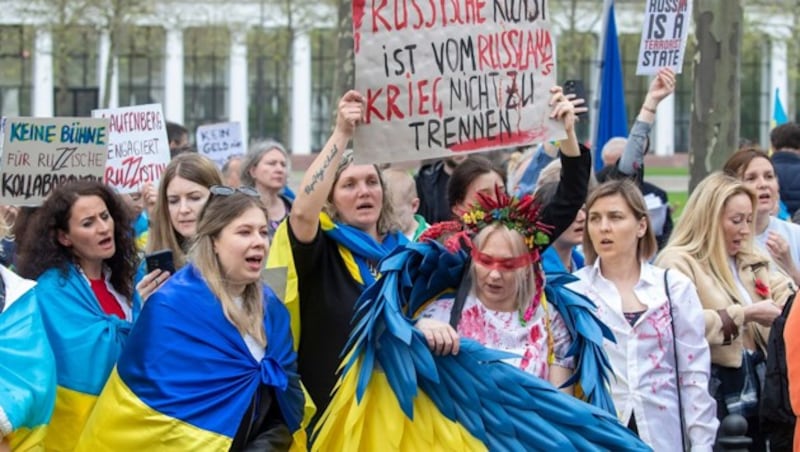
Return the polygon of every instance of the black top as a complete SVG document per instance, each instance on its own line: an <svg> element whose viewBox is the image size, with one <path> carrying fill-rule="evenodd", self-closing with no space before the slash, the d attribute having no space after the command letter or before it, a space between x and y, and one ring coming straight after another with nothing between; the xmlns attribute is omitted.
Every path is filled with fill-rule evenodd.
<svg viewBox="0 0 800 452"><path fill-rule="evenodd" d="M1 274L0 276L0 313L2 313L5 307L5 303L6 295L5 284Z"/></svg>
<svg viewBox="0 0 800 452"><path fill-rule="evenodd" d="M551 202L545 206L538 220L551 228L548 234L550 238L549 244L540 250L541 253L572 224L579 211L586 201L591 167L591 150L581 145L580 148L581 154L577 157L560 156L562 165L561 174L556 193Z"/></svg>
<svg viewBox="0 0 800 452"><path fill-rule="evenodd" d="M777 150L772 156L772 161L779 184L780 189L780 198L785 204L791 216L800 208L800 155L796 152L789 150Z"/></svg>
<svg viewBox="0 0 800 452"><path fill-rule="evenodd" d="M287 427L274 394L274 388L266 385L260 385L253 398L238 428L229 450L238 452L261 451L288 451L292 443L292 435Z"/></svg>
<svg viewBox="0 0 800 452"><path fill-rule="evenodd" d="M305 244L298 241L288 223L289 238L298 279L298 292L300 303L300 316L302 331L298 351L298 370L304 384L317 408L317 417L324 411L331 399L330 394L336 382L336 372L341 360L340 355L350 333L355 304L361 293L360 285L350 275L338 251L337 243L325 235L320 227L315 238L309 243Z"/></svg>
<svg viewBox="0 0 800 452"><path fill-rule="evenodd" d="M420 202L417 213L425 218L426 221L430 224L453 219L453 215L450 209L447 197L447 187L450 177L445 171L444 167L445 165L444 160L440 160L434 163L422 166L415 177L417 193Z"/></svg>

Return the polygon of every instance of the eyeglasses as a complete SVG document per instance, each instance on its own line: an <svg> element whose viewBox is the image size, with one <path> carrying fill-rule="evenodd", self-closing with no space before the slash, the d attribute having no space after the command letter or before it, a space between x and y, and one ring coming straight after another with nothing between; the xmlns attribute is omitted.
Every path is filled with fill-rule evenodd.
<svg viewBox="0 0 800 452"><path fill-rule="evenodd" d="M253 197L260 198L260 194L253 188L248 186L242 186L235 188L223 185L214 185L209 188L210 193L215 196L228 196L232 195L237 192Z"/></svg>

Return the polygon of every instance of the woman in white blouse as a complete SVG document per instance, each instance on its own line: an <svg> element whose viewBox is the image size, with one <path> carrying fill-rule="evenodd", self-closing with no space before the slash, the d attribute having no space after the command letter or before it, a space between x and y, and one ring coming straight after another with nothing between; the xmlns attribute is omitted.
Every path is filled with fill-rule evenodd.
<svg viewBox="0 0 800 452"><path fill-rule="evenodd" d="M587 266L575 273L579 280L569 287L585 294L597 304L599 316L616 335L616 344L606 341L605 346L616 376L610 380L612 394L620 421L636 431L640 438L657 451L679 450L683 440L691 450L712 450L718 425L715 402L708 392L710 353L704 334L703 312L695 287L687 277L675 270L666 271L647 262L658 249L644 199L635 184L628 180L616 180L602 184L594 190L587 201L587 227L584 234L584 248Z"/></svg>

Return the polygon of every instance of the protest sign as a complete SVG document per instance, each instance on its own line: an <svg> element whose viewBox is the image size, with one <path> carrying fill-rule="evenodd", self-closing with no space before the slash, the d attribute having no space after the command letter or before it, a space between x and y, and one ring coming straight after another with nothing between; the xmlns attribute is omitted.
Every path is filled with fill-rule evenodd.
<svg viewBox="0 0 800 452"><path fill-rule="evenodd" d="M196 133L196 141L198 152L214 161L217 166L221 168L230 156L245 154L241 136L241 124L237 122L228 122L198 126Z"/></svg>
<svg viewBox="0 0 800 452"><path fill-rule="evenodd" d="M52 190L65 182L79 179L102 180L106 162L108 142L108 120L84 118L50 118L8 117L4 122L2 167L0 193L0 204L23 206L36 206L41 204Z"/></svg>
<svg viewBox="0 0 800 452"><path fill-rule="evenodd" d="M356 71L356 89L364 96L366 104L364 122L355 130L356 161L375 163L450 156L460 153L522 145L565 136L562 124L549 119L549 89L556 84L555 57L556 42L551 32L548 0L457 0L421 2L414 0L367 0L353 2L354 43Z"/></svg>
<svg viewBox="0 0 800 452"><path fill-rule="evenodd" d="M646 0L646 6L637 67L637 75L654 75L662 68L670 68L677 74L682 73L683 61L690 23L692 7L692 0Z"/></svg>
<svg viewBox="0 0 800 452"><path fill-rule="evenodd" d="M149 182L157 185L170 160L169 144L166 132L166 123L163 118L161 104L149 104L137 106L108 109L93 110L92 117L109 118L109 140L107 165L104 179L107 184L119 193L130 193L139 192L143 184Z"/></svg>

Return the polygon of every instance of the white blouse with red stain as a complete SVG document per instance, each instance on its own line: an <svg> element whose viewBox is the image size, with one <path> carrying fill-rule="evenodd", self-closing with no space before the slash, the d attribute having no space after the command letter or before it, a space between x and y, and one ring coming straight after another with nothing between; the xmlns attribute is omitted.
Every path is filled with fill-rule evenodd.
<svg viewBox="0 0 800 452"><path fill-rule="evenodd" d="M633 291L646 310L631 327L622 310L622 301L616 286L602 275L598 259L594 266L587 266L574 273L580 280L566 286L579 293L583 293L597 305L597 315L611 329L616 339L616 344L606 340L604 344L615 374L610 380L612 396L621 422L626 426L634 416L640 438L656 451L681 451L681 431L677 390L680 386L684 417L687 427L686 436L693 451L711 451L717 431L716 404L708 391L710 368L710 352L705 336L705 324L703 310L694 285L689 278L674 269L668 273L670 296L672 300L672 316L664 282L664 269L645 263L641 265L639 281ZM674 342L677 346L679 380L676 381ZM671 324L674 315L676 340L673 341L673 328Z"/></svg>
<svg viewBox="0 0 800 452"><path fill-rule="evenodd" d="M521 357L505 360L510 364L543 379L549 379L547 324L545 316L550 315L550 333L553 337L553 342L555 359L553 364L570 369L574 369L574 359L566 356L572 340L564 322L552 306L546 310L540 305L535 311L533 317L523 326L520 321L520 313L516 311L510 312L494 311L484 306L477 297L471 294L466 298L457 330L460 336L472 339L489 348L515 353ZM454 300L450 298L443 298L433 302L424 309L420 316L449 323Z"/></svg>

